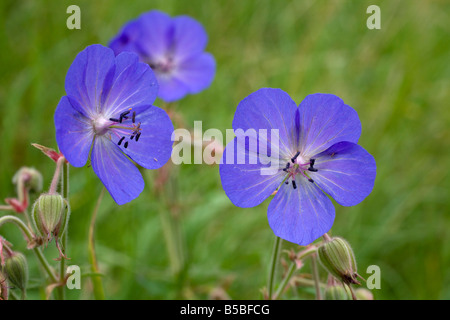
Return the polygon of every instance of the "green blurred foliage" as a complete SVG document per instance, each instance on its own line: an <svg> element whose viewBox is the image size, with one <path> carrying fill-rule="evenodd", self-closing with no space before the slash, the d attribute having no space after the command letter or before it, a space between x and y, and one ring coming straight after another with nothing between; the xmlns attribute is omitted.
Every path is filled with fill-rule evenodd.
<svg viewBox="0 0 450 320"><path fill-rule="evenodd" d="M211 87L202 93L186 97L176 106L188 127L196 120L203 120L203 129L216 128L223 130L230 128L236 106L244 97L262 87L282 88L298 103L309 93L323 92L336 94L358 111L364 129L359 143L375 157L378 169L375 188L368 198L355 207L336 206L336 219L331 234L344 237L353 245L361 275L367 277L366 268L373 264L381 266L382 289L373 291L376 299L450 299L449 194L450 102L450 3L446 1L369 1L365 0L295 1L181 1L171 0L149 1L19 1L0 1L0 115L0 199L15 196L11 178L22 165L36 167L44 176L44 187L48 188L55 165L29 144L33 142L56 148L53 112L64 91L65 75L76 54L90 44L98 43L106 45L126 22L151 9L160 9L172 15L188 14L201 22L209 34L208 50L217 59L217 74ZM159 172L147 172L145 192L136 200L119 208L107 194L99 211L96 229L97 254L108 299L206 299L215 290L224 289L232 299L259 299L260 289L266 285L273 236L265 215L269 199L258 207L246 209L233 207L221 188L218 166L185 165L169 169L174 178L160 195L154 182ZM91 168L71 168L70 186L72 211L69 236L69 264L77 264L88 273L87 240L90 216L102 186ZM177 277L172 274L162 226L161 214L175 214L179 225L186 265ZM81 7L81 30L66 29L66 7L75 3ZM368 30L366 9L372 3L381 7L381 30ZM21 233L14 226L2 226L0 232L20 250L26 251ZM70 299L92 299L91 281L84 277L82 289L68 292ZM38 266L31 252L26 252L31 268L31 284L37 286L40 282ZM308 297L308 290L289 290L283 298ZM58 255L53 243L44 251L50 260ZM42 293L35 289L28 294L32 298L40 298ZM298 247L284 242L284 249Z"/></svg>

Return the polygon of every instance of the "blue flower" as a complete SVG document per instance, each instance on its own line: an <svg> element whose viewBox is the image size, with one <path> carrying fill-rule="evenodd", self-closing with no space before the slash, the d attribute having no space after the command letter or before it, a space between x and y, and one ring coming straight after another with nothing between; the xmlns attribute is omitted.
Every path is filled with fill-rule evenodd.
<svg viewBox="0 0 450 320"><path fill-rule="evenodd" d="M92 167L117 204L124 204L136 198L144 189L144 182L140 171L129 159L148 169L156 169L165 164L170 158L172 149L171 135L174 129L170 119L164 110L152 105L157 95L158 87L156 79L149 66L140 62L136 54L128 52L115 56L111 49L98 45L91 45L77 55L66 75L65 88L67 95L62 97L55 111L54 118L58 146L70 164L76 167L84 166L90 156Z"/></svg>
<svg viewBox="0 0 450 320"><path fill-rule="evenodd" d="M200 23L188 16L178 16L173 18L162 12L154 10L143 14L136 19L131 21L124 26L121 31L109 44L116 54L126 51L133 51L139 55L142 62L148 63L155 73L160 87L158 96L165 101L169 102L178 100L189 94L195 94L209 87L214 77L216 65L214 57L209 53L204 52L208 39L206 32Z"/></svg>
<svg viewBox="0 0 450 320"><path fill-rule="evenodd" d="M253 93L239 103L233 121L236 138L228 144L222 158L220 169L221 182L226 194L235 205L241 207L252 207L260 204L276 190L277 192L269 205L267 214L270 227L279 238L302 245L307 245L329 231L335 219L335 209L327 194L334 198L336 202L344 206L352 206L358 204L372 191L376 174L376 164L374 158L357 143L361 133L361 125L356 111L333 94L313 94L306 97L298 107L288 94L279 89L264 88ZM273 134L250 136L236 133L239 128L246 132L251 128L259 132L264 129ZM268 169L276 164L275 171L268 175ZM252 147L255 143L259 144L258 148ZM244 156L247 161L239 161Z"/></svg>

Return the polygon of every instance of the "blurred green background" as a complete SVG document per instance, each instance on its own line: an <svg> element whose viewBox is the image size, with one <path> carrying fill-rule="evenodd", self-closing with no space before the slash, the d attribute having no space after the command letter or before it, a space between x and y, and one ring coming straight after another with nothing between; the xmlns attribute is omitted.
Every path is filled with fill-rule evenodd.
<svg viewBox="0 0 450 320"><path fill-rule="evenodd" d="M261 87L283 88L298 104L308 94L319 92L334 93L358 111L364 129L359 143L375 157L378 168L374 191L362 203L354 207L336 206L336 218L331 234L343 236L353 245L361 275L367 277L366 267L377 264L381 269L381 290L373 290L376 299L450 299L450 199L449 159L450 153L450 93L450 1L356 1L346 0L324 1L197 1L14 1L0 1L0 144L0 199L15 196L11 178L21 166L33 166L44 175L44 188L48 189L55 165L29 144L33 142L56 148L53 114L59 99L63 96L65 75L76 54L90 44L98 43L106 45L126 22L151 9L160 9L172 15L187 14L201 22L209 34L208 50L217 59L217 73L212 86L199 94L186 97L175 107L189 128L195 120L203 120L203 129L216 128L223 130L230 128L236 107L240 100ZM218 292L233 299L260 299L260 290L266 283L274 235L268 225L266 214L269 199L256 208L243 209L232 206L221 187L218 166L184 165L168 168L174 178L158 193L155 181L162 172L145 172L146 186L142 195L127 205L117 206L107 193L99 210L96 231L96 248L107 299L206 299ZM70 184L72 213L69 232L69 264L78 264L84 272L88 272L87 240L90 217L102 186L91 168L71 168ZM185 262L182 272L174 277L163 226L169 213L178 224ZM31 274L29 298L39 298L43 295L37 288L40 276L34 254L27 251ZM10 225L1 227L0 233L13 243L16 250L26 251L25 243L18 229ZM66 7L75 3L81 7L81 30L68 30ZM366 7L375 3L381 7L381 30L368 30ZM91 281L85 277L80 290L67 291L70 299L92 299ZM313 298L311 290L300 289L287 291L283 298ZM50 261L57 256L53 243L44 251ZM285 242L282 248L300 248Z"/></svg>

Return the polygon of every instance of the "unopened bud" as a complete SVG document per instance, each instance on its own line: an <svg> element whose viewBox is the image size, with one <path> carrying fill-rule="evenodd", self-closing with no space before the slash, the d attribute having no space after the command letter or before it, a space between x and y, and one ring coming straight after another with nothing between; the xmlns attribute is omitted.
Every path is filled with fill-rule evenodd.
<svg viewBox="0 0 450 320"><path fill-rule="evenodd" d="M22 181L24 187L25 187L31 192L33 192L38 193L42 191L43 183L42 176L40 172L33 168L26 167L22 167L14 176L13 179L13 183L17 185Z"/></svg>
<svg viewBox="0 0 450 320"><path fill-rule="evenodd" d="M339 237L335 237L328 241L324 242L318 249L318 254L320 262L327 271L339 280L348 285L351 284L360 284L357 280L357 268L355 259L352 248L347 241Z"/></svg>
<svg viewBox="0 0 450 320"><path fill-rule="evenodd" d="M6 276L3 275L1 271L0 272L0 300L8 300L8 288L6 280Z"/></svg>
<svg viewBox="0 0 450 320"><path fill-rule="evenodd" d="M334 277L330 275L329 278L327 286L325 290L325 299L328 300L349 300L349 295L346 289L343 285L342 283L338 283L334 278Z"/></svg>
<svg viewBox="0 0 450 320"><path fill-rule="evenodd" d="M47 242L51 240L52 233L56 237L63 232L66 225L67 210L67 206L66 202L60 194L43 194L36 200L32 210L32 219L38 232L44 237L44 241Z"/></svg>
<svg viewBox="0 0 450 320"><path fill-rule="evenodd" d="M371 291L367 289L363 288L359 288L355 290L355 295L358 300L374 300L374 297Z"/></svg>
<svg viewBox="0 0 450 320"><path fill-rule="evenodd" d="M18 252L13 252L12 255L7 258L4 266L3 271L6 275L9 282L14 286L21 290L25 290L27 285L28 279L28 268L27 261L25 257L22 253Z"/></svg>

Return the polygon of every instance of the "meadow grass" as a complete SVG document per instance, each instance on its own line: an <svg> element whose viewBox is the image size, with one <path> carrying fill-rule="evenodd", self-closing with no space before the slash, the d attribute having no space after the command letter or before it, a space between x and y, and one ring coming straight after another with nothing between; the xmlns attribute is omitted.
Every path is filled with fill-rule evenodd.
<svg viewBox="0 0 450 320"><path fill-rule="evenodd" d="M237 103L261 87L282 88L298 103L308 94L320 92L336 94L357 111L362 123L361 145L376 158L377 176L373 192L359 205L351 207L336 206L336 218L331 234L344 237L353 245L361 275L367 277L366 267L377 264L381 269L381 290L373 290L376 299L450 299L450 219L449 180L450 131L449 91L450 81L450 3L446 1L354 1L346 0L320 1L170 1L11 1L0 2L0 115L0 198L15 196L11 179L20 166L33 166L44 174L44 185L47 189L55 166L32 146L33 142L56 148L53 113L64 91L65 75L76 54L90 44L98 43L106 45L126 22L151 9L160 9L171 15L187 14L202 22L209 35L207 50L215 56L217 63L216 78L209 89L180 101L175 108L190 128L195 120L203 120L203 131L209 128L230 129ZM108 299L206 299L218 287L234 299L259 299L261 288L265 286L274 235L268 225L266 213L269 200L257 207L245 209L234 207L221 188L218 165L183 165L169 168L177 177L159 193L154 182L158 172L145 172L146 186L142 195L130 203L119 208L107 194L99 211L96 233L97 254ZM72 213L69 232L69 264L77 264L88 271L87 241L90 216L102 186L91 168L71 168L70 184ZM171 271L162 224L162 214L172 213L179 223L185 264L183 270L175 277ZM68 30L66 9L69 4L79 4L82 14L81 30ZM382 30L368 30L366 8L372 3L381 7ZM12 227L3 226L0 231L19 250L26 250L20 232ZM82 289L68 292L69 298L93 298L87 278ZM41 282L33 254L26 252L31 268L31 286ZM312 298L311 291L301 289L288 291L284 298ZM57 255L51 244L45 252L50 259ZM36 289L30 291L29 297L38 298L43 294ZM284 248L298 248L285 242ZM164 106L159 99L154 105Z"/></svg>

